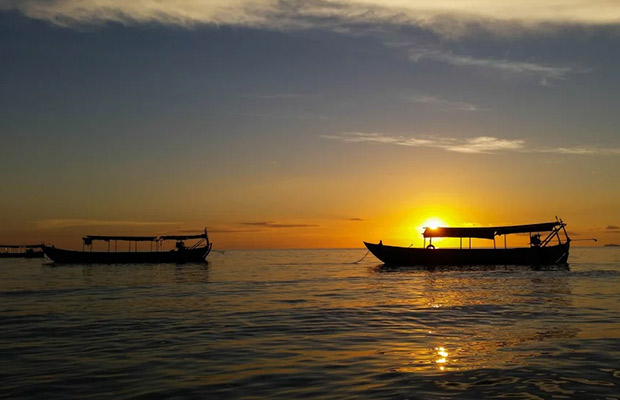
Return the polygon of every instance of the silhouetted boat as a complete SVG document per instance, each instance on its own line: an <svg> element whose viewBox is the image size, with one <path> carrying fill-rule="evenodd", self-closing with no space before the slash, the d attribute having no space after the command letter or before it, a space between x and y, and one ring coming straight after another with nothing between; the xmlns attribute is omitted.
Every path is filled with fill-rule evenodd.
<svg viewBox="0 0 620 400"><path fill-rule="evenodd" d="M364 242L370 252L387 265L419 265L423 266L430 265L542 265L565 264L568 259L571 240L566 232L565 225L560 219L554 222L512 226L490 227L451 227L425 228L423 233L424 239L424 244L422 248L401 247L384 245L380 242L376 244ZM530 247L512 248L506 248L506 235L511 234L526 234L530 236ZM460 248L453 248L437 249L432 243L433 237L454 238L460 238ZM471 238L486 239L493 240L493 248L471 248ZM497 248L495 237L504 235L504 248ZM469 248L463 248L463 238L469 239ZM541 239L541 232L547 232L545 238ZM563 232L564 240L563 242L559 232ZM425 244L428 237L430 245Z"/></svg>
<svg viewBox="0 0 620 400"><path fill-rule="evenodd" d="M193 235L145 236L100 236L90 235L83 238L83 251L77 251L61 249L50 246L43 245L42 249L49 258L57 263L98 264L168 263L174 263L178 264L196 262L204 262L212 247L207 234L206 228L203 234ZM93 241L103 241L108 243L108 251L93 251L92 247ZM176 244L174 250L163 250L163 243L168 240L175 240ZM151 246L150 251L138 251L138 242L150 242ZM128 242L128 251L117 251L118 241ZM190 247L185 247L184 240L199 240ZM114 251L110 248L114 241ZM133 243L134 251L130 250Z"/></svg>
<svg viewBox="0 0 620 400"><path fill-rule="evenodd" d="M44 253L41 249L42 245L0 245L0 258L44 258Z"/></svg>

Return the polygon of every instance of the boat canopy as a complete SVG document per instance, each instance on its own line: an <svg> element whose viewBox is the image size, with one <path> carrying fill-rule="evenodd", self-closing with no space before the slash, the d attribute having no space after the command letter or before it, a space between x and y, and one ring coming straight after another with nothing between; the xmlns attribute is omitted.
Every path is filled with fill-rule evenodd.
<svg viewBox="0 0 620 400"><path fill-rule="evenodd" d="M195 235L175 235L161 236L160 235L159 240L180 240L201 239L206 239L208 234L204 233L203 234Z"/></svg>
<svg viewBox="0 0 620 400"><path fill-rule="evenodd" d="M182 235L154 236L112 236L92 235L88 235L82 238L86 244L90 244L94 241L112 241L116 240L125 241L132 241L136 242L143 241L174 240L204 239L207 239L207 234L205 233L195 235Z"/></svg>
<svg viewBox="0 0 620 400"><path fill-rule="evenodd" d="M471 238L492 239L496 236L510 234L553 231L557 226L563 226L562 222L557 221L555 222L511 226L493 227L451 227L425 228L423 235L425 238L434 237Z"/></svg>
<svg viewBox="0 0 620 400"><path fill-rule="evenodd" d="M106 236L92 235L88 235L83 238L84 242L89 243L96 240L107 241L115 240L130 241L153 241L157 240L157 236Z"/></svg>

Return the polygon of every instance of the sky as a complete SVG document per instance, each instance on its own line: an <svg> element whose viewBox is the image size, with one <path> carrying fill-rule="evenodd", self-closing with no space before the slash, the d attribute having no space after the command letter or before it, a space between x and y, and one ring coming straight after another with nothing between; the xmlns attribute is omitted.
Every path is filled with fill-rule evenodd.
<svg viewBox="0 0 620 400"><path fill-rule="evenodd" d="M179 1L133 0L0 0L0 166L4 180L0 200L0 243L44 242L78 249L85 234L162 234L208 230L217 249L361 247L364 240L400 245L422 244L421 229L434 219L451 226L487 226L544 222L563 218L573 239L599 238L598 244L620 242L620 2L613 0L556 0L544 1L439 0Z"/></svg>

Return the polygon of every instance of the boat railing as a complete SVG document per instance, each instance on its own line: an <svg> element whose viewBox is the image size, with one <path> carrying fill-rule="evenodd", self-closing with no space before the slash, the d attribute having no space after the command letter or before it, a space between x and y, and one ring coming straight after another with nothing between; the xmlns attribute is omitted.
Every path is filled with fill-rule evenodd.
<svg viewBox="0 0 620 400"><path fill-rule="evenodd" d="M43 246L40 244L13 244L9 245L0 245L0 252L17 253L27 251L34 251L35 249L39 249Z"/></svg>

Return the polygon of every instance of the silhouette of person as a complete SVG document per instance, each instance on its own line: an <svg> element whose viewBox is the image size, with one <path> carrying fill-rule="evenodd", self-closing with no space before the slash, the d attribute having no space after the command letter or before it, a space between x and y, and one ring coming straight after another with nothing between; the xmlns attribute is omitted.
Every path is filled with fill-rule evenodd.
<svg viewBox="0 0 620 400"><path fill-rule="evenodd" d="M540 234L536 234L531 236L531 243L532 247L538 247L541 245Z"/></svg>

